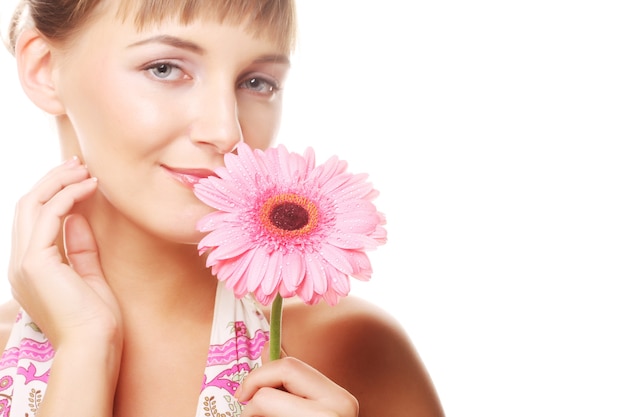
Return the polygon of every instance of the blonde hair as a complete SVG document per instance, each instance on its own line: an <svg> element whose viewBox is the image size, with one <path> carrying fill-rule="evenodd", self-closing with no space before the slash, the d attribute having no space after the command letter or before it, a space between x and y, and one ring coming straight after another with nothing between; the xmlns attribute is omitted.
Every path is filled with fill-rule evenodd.
<svg viewBox="0 0 626 417"><path fill-rule="evenodd" d="M182 24L188 24L197 19L203 18L229 24L242 24L256 36L266 37L278 43L286 53L294 50L296 33L295 0L120 0L118 15L121 21L134 16L134 23L138 29L172 18L178 19ZM17 37L26 24L31 24L50 41L59 44L69 42L95 14L97 8L110 0L21 0L16 8L10 23L6 42L10 52L14 54Z"/></svg>

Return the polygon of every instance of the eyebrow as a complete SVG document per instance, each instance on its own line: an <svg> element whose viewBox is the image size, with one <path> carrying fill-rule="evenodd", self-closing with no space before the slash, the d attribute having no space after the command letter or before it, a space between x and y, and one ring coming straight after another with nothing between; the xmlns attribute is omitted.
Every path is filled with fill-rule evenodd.
<svg viewBox="0 0 626 417"><path fill-rule="evenodd" d="M283 54L272 54L268 55L265 55L258 58L254 60L254 63L262 64L265 63L272 63L285 64L290 67L291 63L291 62L287 55Z"/></svg>
<svg viewBox="0 0 626 417"><path fill-rule="evenodd" d="M154 43L162 43L177 48L185 49L200 55L206 54L206 50L198 44L170 35L157 35L131 44L127 47L134 47ZM274 63L285 64L290 67L291 63L289 57L284 54L270 54L259 57L253 62L261 64L266 63Z"/></svg>
<svg viewBox="0 0 626 417"><path fill-rule="evenodd" d="M160 43L168 45L177 48L188 50L195 53L202 55L206 53L205 49L195 43L181 39L180 38L168 35L157 35L131 44L127 47L134 47L154 43Z"/></svg>

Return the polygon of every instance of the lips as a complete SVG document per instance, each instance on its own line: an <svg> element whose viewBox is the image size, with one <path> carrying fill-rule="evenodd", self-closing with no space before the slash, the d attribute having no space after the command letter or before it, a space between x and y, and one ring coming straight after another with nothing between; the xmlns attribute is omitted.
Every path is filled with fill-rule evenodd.
<svg viewBox="0 0 626 417"><path fill-rule="evenodd" d="M184 168L174 168L166 166L162 167L176 180L180 182L187 187L191 188L203 178L216 175L213 171L206 169Z"/></svg>

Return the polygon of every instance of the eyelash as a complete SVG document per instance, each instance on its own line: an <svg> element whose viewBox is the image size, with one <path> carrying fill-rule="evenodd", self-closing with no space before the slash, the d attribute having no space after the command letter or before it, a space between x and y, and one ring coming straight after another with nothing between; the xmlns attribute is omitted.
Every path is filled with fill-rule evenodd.
<svg viewBox="0 0 626 417"><path fill-rule="evenodd" d="M265 95L269 95L276 94L281 89L279 83L272 79L267 77L259 76L251 75L253 76L248 76L241 82L237 85L241 88L245 88L244 84L256 81L266 84L270 90L269 92L265 93L259 93ZM254 88L250 87L249 89L254 92L258 92Z"/></svg>
<svg viewBox="0 0 626 417"><path fill-rule="evenodd" d="M170 61L158 61L150 64L143 68L143 70L148 72L151 76L159 80L169 80L171 72L178 71L184 75L181 77L176 77L176 81L181 78L185 78L186 75L180 66ZM164 67L168 67L170 71L165 77L160 77L156 75L155 70Z"/></svg>

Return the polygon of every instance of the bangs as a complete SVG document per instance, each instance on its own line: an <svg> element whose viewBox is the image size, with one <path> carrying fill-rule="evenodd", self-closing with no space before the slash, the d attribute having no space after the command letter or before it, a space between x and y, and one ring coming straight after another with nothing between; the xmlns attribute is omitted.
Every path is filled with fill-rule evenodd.
<svg viewBox="0 0 626 417"><path fill-rule="evenodd" d="M266 38L278 44L280 48L286 52L293 52L295 45L296 30L295 7L294 0L122 0L119 5L118 16L124 20L130 16L134 16L134 22L138 29L151 25L160 23L169 19L178 19L181 24L189 24L197 20L205 19L231 25L244 25L253 36Z"/></svg>

